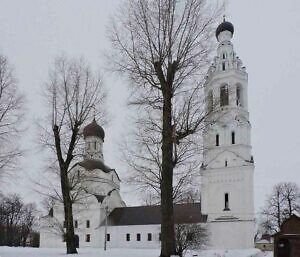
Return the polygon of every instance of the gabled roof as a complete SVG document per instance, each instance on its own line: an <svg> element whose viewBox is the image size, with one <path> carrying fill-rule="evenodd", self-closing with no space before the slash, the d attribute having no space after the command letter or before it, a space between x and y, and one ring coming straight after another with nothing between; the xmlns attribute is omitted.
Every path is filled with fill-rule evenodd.
<svg viewBox="0 0 300 257"><path fill-rule="evenodd" d="M135 225L140 225L161 224L161 220L160 205L155 206L147 206L127 207L117 208L113 210L110 214L108 218L108 225L112 226ZM201 223L205 223L207 220L207 215L201 215L201 207L200 203L188 203L186 204L180 204L174 205L174 215L175 223L178 224Z"/></svg>

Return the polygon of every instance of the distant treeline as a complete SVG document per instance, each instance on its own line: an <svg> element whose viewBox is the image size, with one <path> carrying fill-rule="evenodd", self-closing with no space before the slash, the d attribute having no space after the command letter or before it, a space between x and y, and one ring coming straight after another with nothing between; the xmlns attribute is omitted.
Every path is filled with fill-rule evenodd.
<svg viewBox="0 0 300 257"><path fill-rule="evenodd" d="M34 203L25 204L20 196L15 194L9 195L3 195L0 191L0 245L11 246L26 246L39 247L39 234L33 231L34 226L36 225L37 216L37 209Z"/></svg>

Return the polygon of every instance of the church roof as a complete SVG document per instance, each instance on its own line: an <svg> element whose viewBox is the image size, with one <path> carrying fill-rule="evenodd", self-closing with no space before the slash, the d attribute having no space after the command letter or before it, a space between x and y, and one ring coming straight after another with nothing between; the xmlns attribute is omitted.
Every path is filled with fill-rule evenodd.
<svg viewBox="0 0 300 257"><path fill-rule="evenodd" d="M84 138L91 136L94 136L102 139L103 140L104 140L105 134L104 129L99 125L98 124L95 119L91 123L86 126L83 131Z"/></svg>
<svg viewBox="0 0 300 257"><path fill-rule="evenodd" d="M216 36L218 39L219 34L224 31L230 31L233 35L234 31L234 27L232 23L224 20L217 28L216 31Z"/></svg>
<svg viewBox="0 0 300 257"><path fill-rule="evenodd" d="M116 175L120 182L120 178L118 174L115 169L113 169L106 165L101 161L99 160L89 159L85 159L82 161L77 163L72 167L76 167L74 166L78 165L84 168L89 171L96 170L94 169L99 169L106 173L115 172Z"/></svg>
<svg viewBox="0 0 300 257"><path fill-rule="evenodd" d="M112 226L135 225L161 224L161 220L160 205L154 206L145 206L129 207L115 208L110 214L108 218L108 225ZM185 204L178 204L174 205L174 215L175 223L179 224L200 223L205 223L207 220L207 215L201 215L201 207L200 203L187 203Z"/></svg>
<svg viewBox="0 0 300 257"><path fill-rule="evenodd" d="M88 159L86 159L81 162L78 162L77 165L79 165L86 169L87 170L92 170L99 169L105 172L106 173L108 173L113 170L114 169L112 169L104 164L102 161L98 160Z"/></svg>

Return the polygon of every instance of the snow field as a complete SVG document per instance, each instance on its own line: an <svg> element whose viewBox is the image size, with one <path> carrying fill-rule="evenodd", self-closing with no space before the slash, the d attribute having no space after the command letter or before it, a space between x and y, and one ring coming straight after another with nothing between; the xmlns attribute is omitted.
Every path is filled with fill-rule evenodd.
<svg viewBox="0 0 300 257"><path fill-rule="evenodd" d="M78 249L79 254L74 256L83 257L158 257L160 250L158 249L108 249L106 252L102 249L86 249ZM57 257L66 256L65 249L59 248L54 248L50 249L46 248L33 248L11 247L0 247L0 257ZM270 252L263 253L256 249L250 249L246 250L232 250L228 251L222 250L191 251L186 254L186 257L272 257L274 253Z"/></svg>

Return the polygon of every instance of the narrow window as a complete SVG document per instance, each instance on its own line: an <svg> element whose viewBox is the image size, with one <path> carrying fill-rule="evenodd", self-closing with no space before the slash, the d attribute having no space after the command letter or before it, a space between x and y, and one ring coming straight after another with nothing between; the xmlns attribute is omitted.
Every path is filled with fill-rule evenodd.
<svg viewBox="0 0 300 257"><path fill-rule="evenodd" d="M208 94L207 99L208 112L212 112L213 110L213 93L211 89Z"/></svg>
<svg viewBox="0 0 300 257"><path fill-rule="evenodd" d="M225 161L225 167L229 166L228 165L228 161L226 159Z"/></svg>
<svg viewBox="0 0 300 257"><path fill-rule="evenodd" d="M75 220L75 228L78 228L78 222L79 221Z"/></svg>
<svg viewBox="0 0 300 257"><path fill-rule="evenodd" d="M86 223L86 228L90 228L90 220L87 220Z"/></svg>
<svg viewBox="0 0 300 257"><path fill-rule="evenodd" d="M126 235L126 241L130 241L130 234L128 232Z"/></svg>
<svg viewBox="0 0 300 257"><path fill-rule="evenodd" d="M223 59L226 59L226 53L223 53Z"/></svg>
<svg viewBox="0 0 300 257"><path fill-rule="evenodd" d="M139 233L135 236L137 236L136 239L137 241L141 241L141 234Z"/></svg>
<svg viewBox="0 0 300 257"><path fill-rule="evenodd" d="M225 106L229 104L228 86L229 85L223 85L220 89L220 106Z"/></svg>
<svg viewBox="0 0 300 257"><path fill-rule="evenodd" d="M236 87L236 105L238 106L242 106L241 99L241 89L239 85Z"/></svg>
<svg viewBox="0 0 300 257"><path fill-rule="evenodd" d="M224 61L222 64L222 70L225 71L226 67L226 65Z"/></svg>
<svg viewBox="0 0 300 257"><path fill-rule="evenodd" d="M216 146L219 146L219 134L217 134L216 137Z"/></svg>
<svg viewBox="0 0 300 257"><path fill-rule="evenodd" d="M90 234L87 234L86 237L86 242L90 242Z"/></svg>
<svg viewBox="0 0 300 257"><path fill-rule="evenodd" d="M148 233L147 238L148 236L148 241L152 241L152 234L150 233Z"/></svg>
<svg viewBox="0 0 300 257"><path fill-rule="evenodd" d="M232 132L231 135L231 140L232 142L230 143L235 144L235 132Z"/></svg>
<svg viewBox="0 0 300 257"><path fill-rule="evenodd" d="M97 148L97 144L98 143L94 142L94 147L95 151Z"/></svg>
<svg viewBox="0 0 300 257"><path fill-rule="evenodd" d="M110 240L110 234L107 234L106 237L108 243Z"/></svg>
<svg viewBox="0 0 300 257"><path fill-rule="evenodd" d="M230 210L229 207L229 194L227 193L225 193L225 206L224 211L229 211Z"/></svg>

